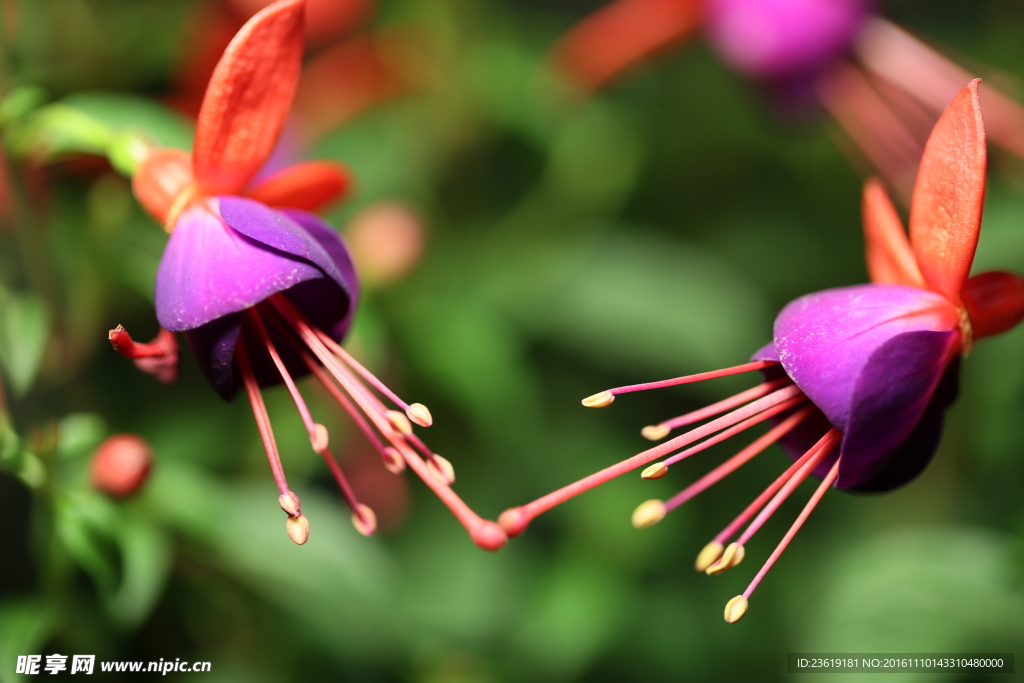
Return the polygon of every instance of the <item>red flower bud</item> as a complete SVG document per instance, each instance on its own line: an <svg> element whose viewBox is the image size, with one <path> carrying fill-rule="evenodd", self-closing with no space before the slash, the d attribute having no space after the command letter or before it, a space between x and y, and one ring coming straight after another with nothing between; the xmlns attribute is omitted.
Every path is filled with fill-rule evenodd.
<svg viewBox="0 0 1024 683"><path fill-rule="evenodd" d="M135 494L145 482L152 467L152 450L146 441L134 434L119 434L108 438L99 445L94 453L90 469L90 480L94 488L114 497L123 498Z"/></svg>

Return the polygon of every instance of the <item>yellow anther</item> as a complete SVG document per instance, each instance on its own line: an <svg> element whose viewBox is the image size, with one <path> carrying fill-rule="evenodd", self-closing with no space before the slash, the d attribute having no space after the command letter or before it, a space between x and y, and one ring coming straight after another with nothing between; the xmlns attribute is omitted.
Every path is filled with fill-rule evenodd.
<svg viewBox="0 0 1024 683"><path fill-rule="evenodd" d="M604 391L588 397L582 400L582 405L589 408L597 408L609 406L614 401L615 397L610 391Z"/></svg>
<svg viewBox="0 0 1024 683"><path fill-rule="evenodd" d="M301 508L300 501L297 495L290 491L288 491L278 497L279 504L282 509L290 517L298 517L301 513Z"/></svg>
<svg viewBox="0 0 1024 683"><path fill-rule="evenodd" d="M424 405L420 403L412 403L405 412L409 420L422 427L430 427L432 424L432 416L428 408Z"/></svg>
<svg viewBox="0 0 1024 683"><path fill-rule="evenodd" d="M400 474L405 470L406 466L405 462L398 451L392 447L387 447L383 450L382 456L386 469L393 474Z"/></svg>
<svg viewBox="0 0 1024 683"><path fill-rule="evenodd" d="M662 439L670 433L670 428L663 425L653 425L644 427L641 431L641 435L645 438L652 441L657 441Z"/></svg>
<svg viewBox="0 0 1024 683"><path fill-rule="evenodd" d="M385 414L392 427L402 434L407 435L412 433L412 428L409 420L404 413L394 410L390 410Z"/></svg>
<svg viewBox="0 0 1024 683"><path fill-rule="evenodd" d="M636 528L645 528L654 525L663 519L666 513L664 503L659 500L653 499L644 502L637 507L632 516L632 525Z"/></svg>
<svg viewBox="0 0 1024 683"><path fill-rule="evenodd" d="M432 458L428 459L426 463L428 468L434 476L444 483L449 486L455 482L455 474L453 465L445 458L434 453Z"/></svg>
<svg viewBox="0 0 1024 683"><path fill-rule="evenodd" d="M725 607L724 614L725 621L730 624L738 621L746 614L748 607L748 599L741 594L729 600Z"/></svg>
<svg viewBox="0 0 1024 683"><path fill-rule="evenodd" d="M327 449L329 442L329 435L325 426L321 424L316 423L310 436L313 450L317 453L321 453Z"/></svg>
<svg viewBox="0 0 1024 683"><path fill-rule="evenodd" d="M370 536L376 531L377 525L376 515L371 508L364 504L358 504L357 510L352 513L352 522L356 530L361 534L365 536Z"/></svg>
<svg viewBox="0 0 1024 683"><path fill-rule="evenodd" d="M307 518L303 515L292 517L288 517L286 521L286 530L288 535L295 544L302 545L307 542L309 535L309 523Z"/></svg>
<svg viewBox="0 0 1024 683"><path fill-rule="evenodd" d="M745 556L745 551L744 547L736 543L732 543L726 547L721 557L715 562L706 568L706 573L710 575L720 573L739 564Z"/></svg>
<svg viewBox="0 0 1024 683"><path fill-rule="evenodd" d="M697 572L704 571L718 560L722 555L724 548L723 544L717 541L713 541L705 546L698 555L695 562L695 568Z"/></svg>
<svg viewBox="0 0 1024 683"><path fill-rule="evenodd" d="M649 480L658 479L662 478L668 471L669 467L662 462L658 462L651 465L644 469L641 474L641 478Z"/></svg>

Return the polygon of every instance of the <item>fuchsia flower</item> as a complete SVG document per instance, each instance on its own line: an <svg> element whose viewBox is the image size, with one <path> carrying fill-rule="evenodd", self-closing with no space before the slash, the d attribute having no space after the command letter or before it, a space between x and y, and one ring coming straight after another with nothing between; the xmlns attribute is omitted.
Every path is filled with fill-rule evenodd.
<svg viewBox="0 0 1024 683"><path fill-rule="evenodd" d="M357 500L328 446L328 431L314 420L294 380L311 372L366 434L393 473L410 466L456 515L480 546L496 550L506 539L498 525L479 519L450 488L455 476L450 462L431 452L413 432L410 421L426 428L433 420L424 405L404 402L338 345L348 330L359 298L359 283L345 244L331 227L309 212L341 194L349 183L346 171L334 163L312 162L287 167L254 184L279 135L296 90L302 57L304 0L279 0L253 17L234 38L213 73L199 116L192 155L180 150L153 150L133 178L139 201L172 233L157 273L155 298L158 321L166 331L183 332L209 382L227 400L243 387L250 401L286 514L288 533L297 544L306 542L309 526L294 492L288 487L260 387L284 383L307 429L312 449L324 457L353 513L353 523L362 534L373 533L376 523L372 510ZM160 344L134 345L121 328L111 335L119 348L132 350L137 358L158 356Z"/></svg>
<svg viewBox="0 0 1024 683"><path fill-rule="evenodd" d="M741 562L745 543L812 472L823 480L787 534L743 594L728 602L724 616L730 624L744 615L751 594L829 487L882 492L907 482L924 469L938 444L944 411L955 398L959 361L977 340L1010 329L1024 319L1024 278L1008 272L988 272L968 278L979 234L985 185L986 148L976 80L958 94L938 121L926 145L911 205L909 242L896 212L878 181L868 181L863 197L868 269L874 283L819 292L790 302L775 320L774 339L745 365L671 380L616 388L584 399L585 407L611 405L616 395L758 370L766 377L762 384L705 408L643 429L644 436L657 441L674 429L730 411L690 431L526 505L506 511L499 520L510 536L522 532L531 519L561 502L628 471L664 458L643 470L643 478L661 478L673 464L758 423L770 420L770 431L668 501L648 500L634 512L633 525L643 527L658 522L665 514L717 482L777 441L795 461L700 553L695 568L715 574Z"/></svg>
<svg viewBox="0 0 1024 683"><path fill-rule="evenodd" d="M650 57L685 40L700 29L724 63L740 73L764 84L777 98L800 102L810 97L818 99L859 147L863 154L903 196L909 196L924 145L936 117L971 75L935 50L897 26L870 12L868 0L614 0L573 27L555 49L556 64L571 80L587 91L595 90ZM1019 156L1024 156L1024 107L986 85L987 115L991 139Z"/></svg>

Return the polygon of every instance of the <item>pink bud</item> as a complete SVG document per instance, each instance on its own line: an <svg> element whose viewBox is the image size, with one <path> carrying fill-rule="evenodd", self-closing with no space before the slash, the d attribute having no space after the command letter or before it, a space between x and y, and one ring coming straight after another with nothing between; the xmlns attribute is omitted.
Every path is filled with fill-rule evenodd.
<svg viewBox="0 0 1024 683"><path fill-rule="evenodd" d="M108 438L99 445L94 453L90 470L90 479L94 488L114 497L123 498L135 494L144 483L152 467L152 450L146 441L134 434L120 434Z"/></svg>

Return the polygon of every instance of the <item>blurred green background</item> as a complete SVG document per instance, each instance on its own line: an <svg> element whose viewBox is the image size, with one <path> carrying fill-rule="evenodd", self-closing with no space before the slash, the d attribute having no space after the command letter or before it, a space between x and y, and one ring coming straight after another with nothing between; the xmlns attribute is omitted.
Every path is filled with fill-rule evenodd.
<svg viewBox="0 0 1024 683"><path fill-rule="evenodd" d="M643 499L669 497L739 448L735 440L687 462L656 482L628 475L543 516L498 554L481 552L420 481L391 477L329 398L309 391L356 487L383 520L379 536L358 537L283 388L265 392L287 470L312 525L311 541L301 548L290 543L249 407L243 399L226 405L206 386L186 349L179 382L162 386L110 350L105 331L120 323L143 341L156 333L151 284L167 236L136 204L127 181L102 161L63 154L43 162L19 146L19 123L39 105L60 101L75 115L141 131L165 144L189 145L190 122L166 104L182 94L181 64L198 48L204 13L220 0L5 0L0 114L11 194L0 222L0 356L7 412L0 437L0 681L12 680L18 654L93 653L101 660L208 660L210 681L328 680L445 682L783 679L787 652L1012 652L1024 643L1024 352L1024 328L982 343L964 365L962 389L933 465L913 484L882 497L830 492L756 593L742 623L724 624L723 604L743 590L811 493L808 482L749 544L744 564L713 578L692 571L695 553L781 470L788 460L775 448L650 529L633 530L629 514ZM861 178L840 152L841 134L825 117L781 118L697 39L589 98L575 97L543 60L558 36L601 3L590 1L392 0L379 3L356 35L397 34L418 65L414 86L318 134L301 154L344 161L358 180L355 194L328 215L344 232L368 206L397 201L422 219L427 243L418 264L400 279L369 285L349 346L406 398L429 404L436 422L422 437L458 471L457 492L488 518L646 448L639 428L715 401L752 382L742 377L624 397L604 411L585 411L578 400L601 389L739 364L769 339L774 312L801 293L865 281L859 215ZM882 8L895 20L1024 83L1024 12L1016 1L902 0ZM1024 174L1020 162L994 152L977 268L1024 270ZM118 503L87 487L90 452L105 435L136 432L154 446L155 470L140 496ZM950 674L928 680L1003 680L998 676Z"/></svg>

